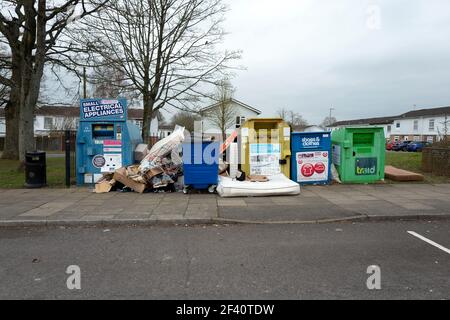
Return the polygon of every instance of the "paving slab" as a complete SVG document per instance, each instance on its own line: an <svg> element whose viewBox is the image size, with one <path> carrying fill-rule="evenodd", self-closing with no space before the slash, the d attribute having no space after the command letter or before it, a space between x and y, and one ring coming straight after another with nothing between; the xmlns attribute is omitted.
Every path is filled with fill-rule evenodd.
<svg viewBox="0 0 450 320"><path fill-rule="evenodd" d="M301 222L332 221L338 219L370 218L435 217L450 217L450 184L431 185L427 184L379 184L375 185L341 185L319 186L302 186L300 195L292 196L222 198L215 194L203 193L195 193L187 195L182 193L150 193L140 194L132 192L112 192L105 194L96 194L85 188L61 189L30 189L0 190L0 226L19 224L44 225L70 223L86 223L90 224L114 222L126 223L138 221L144 223L196 221L200 222L211 221L274 222L296 221Z"/></svg>

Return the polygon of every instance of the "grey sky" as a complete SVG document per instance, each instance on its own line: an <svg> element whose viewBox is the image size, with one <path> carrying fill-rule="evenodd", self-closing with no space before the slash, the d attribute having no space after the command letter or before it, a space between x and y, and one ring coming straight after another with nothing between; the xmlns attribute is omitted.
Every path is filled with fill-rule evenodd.
<svg viewBox="0 0 450 320"><path fill-rule="evenodd" d="M243 59L239 62L248 69L239 72L233 82L236 89L236 98L262 110L265 116L274 115L277 108L284 107L300 112L311 123L319 123L328 114L330 105L334 107L333 115L341 120L362 117L393 115L413 109L414 103L417 108L450 105L450 0L374 0L370 1L348 0L226 0L231 8L224 26L229 33L224 44L229 49L243 49Z"/></svg>
<svg viewBox="0 0 450 320"><path fill-rule="evenodd" d="M329 112L330 105L334 107L333 115L339 120L399 114L414 108L450 105L450 1L445 0L224 0L230 7L224 26L228 34L223 45L225 49L241 49L244 57L238 63L246 67L245 71L238 71L233 83L236 88L236 98L263 111L263 116L273 116L278 108L285 107L299 112L312 124L318 124ZM46 92L51 100L73 102L73 95L67 95L50 75ZM67 77L67 87L78 89L78 79ZM168 119L175 110L169 110Z"/></svg>

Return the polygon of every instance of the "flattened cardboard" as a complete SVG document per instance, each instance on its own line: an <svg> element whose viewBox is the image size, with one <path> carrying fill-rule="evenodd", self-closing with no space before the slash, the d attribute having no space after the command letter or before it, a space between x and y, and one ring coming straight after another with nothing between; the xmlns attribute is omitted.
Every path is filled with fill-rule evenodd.
<svg viewBox="0 0 450 320"><path fill-rule="evenodd" d="M143 193L146 187L146 185L141 183L136 182L128 177L127 174L127 169L122 167L122 168L117 169L114 174L113 179L127 186L137 192L142 193Z"/></svg>

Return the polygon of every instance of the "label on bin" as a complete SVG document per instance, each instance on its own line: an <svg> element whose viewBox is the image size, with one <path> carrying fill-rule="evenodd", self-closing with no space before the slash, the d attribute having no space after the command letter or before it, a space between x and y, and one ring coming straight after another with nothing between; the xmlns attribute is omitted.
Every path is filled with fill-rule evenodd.
<svg viewBox="0 0 450 320"><path fill-rule="evenodd" d="M281 153L280 144L268 144L261 143L257 144L250 144L250 174L257 175L271 175L280 174L281 170L279 162L281 157Z"/></svg>
<svg viewBox="0 0 450 320"><path fill-rule="evenodd" d="M328 176L329 168L328 164L329 162L329 153L326 151L313 151L309 152L300 152L296 153L297 173L297 182L318 181L324 181L328 180Z"/></svg>
<svg viewBox="0 0 450 320"><path fill-rule="evenodd" d="M332 160L335 165L340 166L341 162L341 149L340 145L333 145L332 148Z"/></svg>
<svg viewBox="0 0 450 320"><path fill-rule="evenodd" d="M95 155L92 160L92 163L95 168L101 168L105 165L106 161L103 155Z"/></svg>
<svg viewBox="0 0 450 320"><path fill-rule="evenodd" d="M370 158L356 158L355 163L355 174L358 175L376 175L377 173L377 159L376 157L372 157Z"/></svg>

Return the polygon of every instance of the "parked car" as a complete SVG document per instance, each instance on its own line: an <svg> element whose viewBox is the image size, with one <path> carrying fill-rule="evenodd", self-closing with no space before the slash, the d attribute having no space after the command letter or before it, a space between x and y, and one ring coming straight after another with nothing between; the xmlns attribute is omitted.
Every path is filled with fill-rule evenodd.
<svg viewBox="0 0 450 320"><path fill-rule="evenodd" d="M430 143L425 141L414 141L416 142L409 143L406 148L407 151L410 152L420 152L424 149L423 148L430 145Z"/></svg>
<svg viewBox="0 0 450 320"><path fill-rule="evenodd" d="M394 146L398 144L398 142L397 141L393 141L391 142L387 142L386 145L386 150L390 151L393 150Z"/></svg>
<svg viewBox="0 0 450 320"><path fill-rule="evenodd" d="M408 144L412 143L410 142L412 141L403 141L393 146L392 149L394 151L406 151L407 149Z"/></svg>

